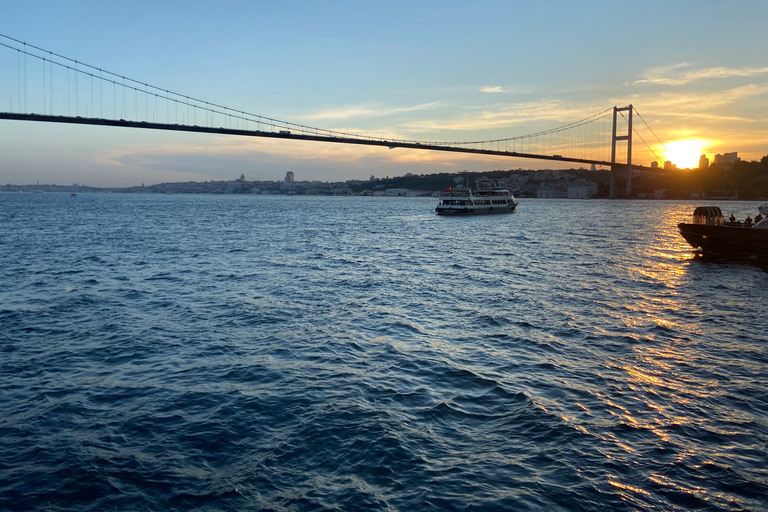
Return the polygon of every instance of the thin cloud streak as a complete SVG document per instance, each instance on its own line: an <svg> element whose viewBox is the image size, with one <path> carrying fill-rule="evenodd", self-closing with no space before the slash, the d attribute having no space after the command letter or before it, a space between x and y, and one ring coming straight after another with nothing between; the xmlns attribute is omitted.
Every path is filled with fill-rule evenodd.
<svg viewBox="0 0 768 512"><path fill-rule="evenodd" d="M502 87L498 86L485 86L479 88L480 91L486 93L505 93L509 91L505 91Z"/></svg>
<svg viewBox="0 0 768 512"><path fill-rule="evenodd" d="M381 117L412 112L434 109L440 106L438 102L434 102L406 107L383 107L375 105L355 105L333 109L323 110L301 116L305 119L313 121L324 120L345 120L363 118L370 118Z"/></svg>
<svg viewBox="0 0 768 512"><path fill-rule="evenodd" d="M527 94L531 92L531 90L527 88L518 87L516 88L512 88L500 86L482 86L477 88L481 92L491 94Z"/></svg>
<svg viewBox="0 0 768 512"><path fill-rule="evenodd" d="M410 123L404 126L413 132L428 132L438 130L447 130L452 131L489 129L510 127L532 122L544 122L569 123L589 116L599 111L602 107L582 106L576 107L570 106L558 99L546 99L539 101L495 105L484 108L475 114L458 119L439 120L433 119Z"/></svg>
<svg viewBox="0 0 768 512"><path fill-rule="evenodd" d="M716 67L706 68L679 73L672 73L678 69L693 66L685 62L673 65L651 69L644 74L645 78L634 82L634 84L651 84L680 86L698 80L717 78L748 77L763 75L768 73L768 67L750 67L738 68Z"/></svg>
<svg viewBox="0 0 768 512"><path fill-rule="evenodd" d="M244 137L220 136L207 146L162 144L155 146L143 145L139 146L110 148L95 156L94 161L100 165L119 166L126 167L140 163L149 167L169 158L186 157L236 158L257 161L265 156L306 161L327 160L337 162L354 162L371 155L383 153L382 148L372 147L359 147L341 144L320 144L315 142L295 141L256 140Z"/></svg>
<svg viewBox="0 0 768 512"><path fill-rule="evenodd" d="M744 100L768 94L768 82L747 85L710 93L662 93L658 95L637 95L632 99L646 111L653 109L660 109L659 115L706 115L716 108L734 104ZM713 112L711 115L716 116Z"/></svg>

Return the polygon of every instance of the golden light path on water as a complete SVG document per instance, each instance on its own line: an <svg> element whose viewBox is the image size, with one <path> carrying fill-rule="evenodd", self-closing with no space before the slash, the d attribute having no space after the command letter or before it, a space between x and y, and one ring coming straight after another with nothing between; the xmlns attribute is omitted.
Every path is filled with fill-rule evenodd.
<svg viewBox="0 0 768 512"><path fill-rule="evenodd" d="M605 361L601 371L607 375L619 373L624 375L624 391L617 394L617 389L592 390L606 412L620 425L637 432L649 432L656 436L659 447L677 452L673 460L665 463L685 466L693 465L693 471L700 471L703 465L727 469L712 459L729 455L690 441L684 433L693 430L705 432L720 431L720 427L713 426L714 420L732 424L750 420L739 413L719 413L725 417L711 418L707 409L701 405L715 399L724 374L702 380L701 373L715 363L711 355L701 352L702 341L713 334L705 331L698 319L707 312L700 300L693 301L684 291L689 284L692 249L679 235L676 223L690 220L692 204L660 204L658 224L651 234L651 243L642 248L642 257L627 267L627 278L635 282L638 291L632 298L626 297L622 307L609 309L624 336L633 339L634 357ZM648 498L651 493L648 489L662 487L680 495L688 496L697 503L704 503L715 497L707 489L657 471L647 475L648 482L628 481L619 475L609 475L606 483L629 497L633 495ZM649 456L618 436L602 434L603 440L616 448L603 451L607 460L625 463L651 465L660 461L641 461ZM586 434L595 428L581 422L575 417L563 417L565 421L580 423L577 429ZM601 414L580 402L576 405L590 416ZM605 336L615 335L615 331L601 330Z"/></svg>

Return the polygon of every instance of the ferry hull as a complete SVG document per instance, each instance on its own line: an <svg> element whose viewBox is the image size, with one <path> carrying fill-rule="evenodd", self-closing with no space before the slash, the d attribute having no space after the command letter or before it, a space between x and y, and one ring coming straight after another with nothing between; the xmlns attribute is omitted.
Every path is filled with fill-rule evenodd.
<svg viewBox="0 0 768 512"><path fill-rule="evenodd" d="M472 208L458 208L436 207L436 213L439 215L476 215L493 214L514 213L516 206L508 207L480 208L476 207Z"/></svg>
<svg viewBox="0 0 768 512"><path fill-rule="evenodd" d="M768 229L761 229L738 227L680 223L678 227L681 235L692 247L700 249L706 253L733 255L752 255L764 257L768 257Z"/></svg>

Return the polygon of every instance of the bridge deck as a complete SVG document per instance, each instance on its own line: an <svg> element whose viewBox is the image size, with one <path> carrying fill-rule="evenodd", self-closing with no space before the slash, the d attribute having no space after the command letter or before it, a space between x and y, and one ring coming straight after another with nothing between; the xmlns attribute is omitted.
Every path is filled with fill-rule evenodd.
<svg viewBox="0 0 768 512"><path fill-rule="evenodd" d="M398 148L477 154L567 162L612 167L611 162L594 160L564 157L559 155L540 155L516 152L483 149L412 142L390 141L383 139L368 139L349 137L336 137L279 131L244 130L220 127L210 127L194 125L169 124L161 123L94 118L0 112L0 119L74 124L108 126L218 134L287 139L387 147L391 149ZM633 165L633 169L654 171L658 170L649 167ZM614 164L615 168L626 168L626 164Z"/></svg>

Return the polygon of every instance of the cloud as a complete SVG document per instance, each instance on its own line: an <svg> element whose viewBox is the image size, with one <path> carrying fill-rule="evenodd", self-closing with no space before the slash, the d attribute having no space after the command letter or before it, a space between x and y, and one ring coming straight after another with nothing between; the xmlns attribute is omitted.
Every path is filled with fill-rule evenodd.
<svg viewBox="0 0 768 512"><path fill-rule="evenodd" d="M480 92L492 94L526 94L531 93L530 87L524 88L520 87L516 88L511 88L499 86L483 86L478 88Z"/></svg>
<svg viewBox="0 0 768 512"><path fill-rule="evenodd" d="M633 82L636 84L649 84L670 85L677 86L684 85L697 80L717 78L748 77L768 74L768 67L747 67L739 68L715 67L684 71L679 71L680 69L691 67L693 64L683 63L673 65L655 68L646 72L643 79Z"/></svg>
<svg viewBox="0 0 768 512"><path fill-rule="evenodd" d="M376 105L354 105L337 108L318 111L304 115L303 118L311 121L326 120L345 120L363 118L370 118L381 117L417 111L422 111L436 108L440 105L436 102L428 103L404 107L384 107Z"/></svg>
<svg viewBox="0 0 768 512"><path fill-rule="evenodd" d="M714 112L716 108L737 104L746 100L768 94L768 83L751 84L720 91L705 93L664 93L657 95L637 95L631 100L645 111L652 109L659 110L660 114L666 116L679 115L737 120L761 120L756 118L747 119L730 113L725 115Z"/></svg>
<svg viewBox="0 0 768 512"><path fill-rule="evenodd" d="M433 132L439 130L457 131L462 130L483 130L508 127L533 122L544 122L567 123L590 116L598 112L601 108L588 105L583 105L578 107L569 105L558 99L545 99L538 101L491 105L457 118L440 120L435 119L425 120L408 124L407 129L417 132Z"/></svg>
<svg viewBox="0 0 768 512"><path fill-rule="evenodd" d="M114 145L100 151L93 156L94 163L103 166L130 168L151 168L169 170L180 164L189 172L209 175L216 166L226 168L234 163L238 166L245 165L255 166L262 162L280 159L293 162L330 161L337 163L352 163L372 155L387 155L387 149L373 146L357 146L345 144L335 144L301 141L291 141L230 136L214 136L205 145L185 144L179 142L130 145Z"/></svg>
<svg viewBox="0 0 768 512"><path fill-rule="evenodd" d="M765 148L768 119L768 82L762 81L723 89L702 91L693 86L665 90L644 88L644 92L626 97L612 99L610 103L621 104L632 103L652 128L654 133L648 132L640 119L633 125L647 141L654 141L657 137L663 141L682 139L710 140L707 153L737 151L744 159L761 158L759 144ZM644 151L638 144L639 152Z"/></svg>

